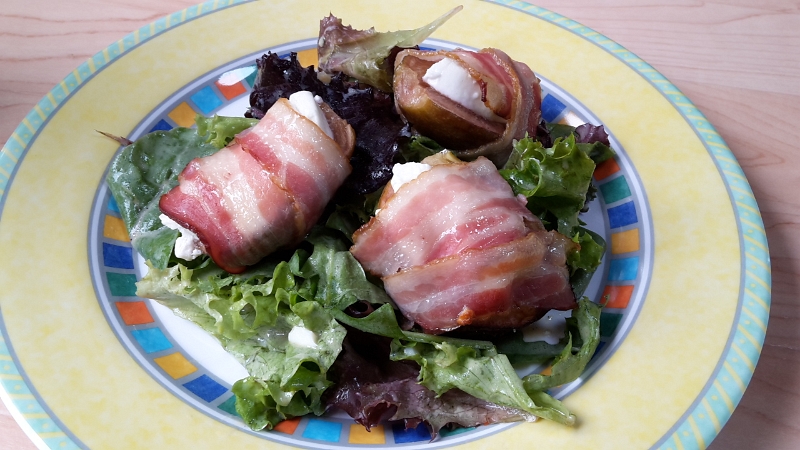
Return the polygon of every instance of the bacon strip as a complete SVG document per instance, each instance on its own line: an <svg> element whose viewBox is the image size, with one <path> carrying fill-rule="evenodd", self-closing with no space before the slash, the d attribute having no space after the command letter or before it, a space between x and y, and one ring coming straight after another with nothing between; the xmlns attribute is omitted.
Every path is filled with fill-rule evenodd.
<svg viewBox="0 0 800 450"><path fill-rule="evenodd" d="M210 156L193 160L179 176L179 185L161 198L159 205L162 212L186 228L196 233L208 253L217 265L232 273L238 273L279 248L297 244L319 218L324 208L351 170L349 162L355 139L353 129L324 105L323 110L334 133L334 139L330 138L315 124L292 109L287 100L281 99L265 115L258 124L242 133L229 146Z"/></svg>
<svg viewBox="0 0 800 450"><path fill-rule="evenodd" d="M575 306L575 299L569 284L564 254L567 238L554 232L532 232L523 238L497 246L471 250L462 254L442 258L421 266L417 266L383 278L385 289L406 317L416 322L428 332L438 333L469 325L478 328L517 328L533 322L549 309L569 310Z"/></svg>
<svg viewBox="0 0 800 450"><path fill-rule="evenodd" d="M576 306L566 266L566 254L575 243L556 232L547 232L539 219L530 213L489 160L480 156L476 161L436 165L394 192L385 193L378 214L354 234L354 244L350 251L367 271L382 278L385 289L405 316L420 325L426 332L439 333L462 327L497 329L521 327L535 320L549 309L567 310Z"/></svg>
<svg viewBox="0 0 800 450"><path fill-rule="evenodd" d="M383 202L379 213L354 234L354 245L351 251L367 271L379 276L387 276L406 268L424 264L439 258L471 249L497 245L525 236L529 232L528 224L537 220L527 209L524 202L515 197L508 183L500 176L492 163L483 157L474 162L437 165L405 185L389 199Z"/></svg>

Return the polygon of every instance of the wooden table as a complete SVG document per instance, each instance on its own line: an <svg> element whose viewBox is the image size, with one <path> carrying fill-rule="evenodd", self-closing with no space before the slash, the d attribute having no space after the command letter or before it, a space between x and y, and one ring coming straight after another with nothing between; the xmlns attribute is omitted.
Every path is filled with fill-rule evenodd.
<svg viewBox="0 0 800 450"><path fill-rule="evenodd" d="M800 449L800 266L800 171L794 157L800 155L800 15L797 2L774 0L751 1L728 0L718 3L654 0L646 2L613 0L603 2L543 0L535 3L577 21L609 37L654 66L692 100L718 130L741 164L756 196L767 229L773 272L772 308L765 344L751 383L737 409L710 448L715 449ZM0 139L4 142L27 113L53 87L82 62L130 32L169 13L191 6L195 0L3 0L0 10ZM0 449L32 449L33 445L0 402Z"/></svg>

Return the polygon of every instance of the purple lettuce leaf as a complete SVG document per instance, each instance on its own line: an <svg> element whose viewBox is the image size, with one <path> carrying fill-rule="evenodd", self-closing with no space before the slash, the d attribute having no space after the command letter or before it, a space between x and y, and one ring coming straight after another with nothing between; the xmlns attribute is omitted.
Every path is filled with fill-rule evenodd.
<svg viewBox="0 0 800 450"><path fill-rule="evenodd" d="M592 144L598 142L610 147L609 137L603 125L594 125L589 123L585 123L575 128L574 132L576 135L576 142L581 143Z"/></svg>
<svg viewBox="0 0 800 450"><path fill-rule="evenodd" d="M395 110L392 96L369 86L353 81L343 73L333 74L327 83L322 81L313 66L305 68L300 65L294 52L289 59L282 59L273 53L268 53L257 60L258 72L250 98L250 108L246 116L260 118L280 98L286 98L294 92L305 90L321 97L336 113L353 127L356 135L355 147L351 161L354 170L342 186L342 191L349 194L367 194L377 190L389 181L393 164L400 161L400 150L412 133Z"/></svg>
<svg viewBox="0 0 800 450"><path fill-rule="evenodd" d="M348 327L348 333L343 344L342 351L328 373L328 379L336 383L325 392L323 401L328 408L338 408L346 412L358 423L369 429L385 421L404 421L406 428L413 428L423 422L427 425L434 440L442 428L449 426L471 427L496 423L524 421L534 421L537 417L518 409L500 406L477 398L457 389L452 389L437 397L436 393L418 383L419 365L406 361L390 361L389 356L391 339L367 333Z"/></svg>
<svg viewBox="0 0 800 450"><path fill-rule="evenodd" d="M420 44L447 20L463 8L458 6L432 22L417 29L386 32L378 32L373 28L366 30L359 30L343 25L342 21L332 14L320 21L318 54L320 67L325 72L342 72L365 83L387 92L392 92L392 82L394 58L400 49L416 47Z"/></svg>

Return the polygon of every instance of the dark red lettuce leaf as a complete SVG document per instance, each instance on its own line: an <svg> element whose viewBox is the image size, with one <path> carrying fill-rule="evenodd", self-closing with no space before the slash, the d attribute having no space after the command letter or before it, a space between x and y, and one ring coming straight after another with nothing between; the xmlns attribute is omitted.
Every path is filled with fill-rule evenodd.
<svg viewBox="0 0 800 450"><path fill-rule="evenodd" d="M564 124L554 123L547 123L542 121L537 128L535 138L546 148L552 147L554 141L558 138L564 138L571 134L574 135L576 143L581 144L594 144L599 143L610 147L609 136L603 125L596 125L589 123L585 123L576 127Z"/></svg>
<svg viewBox="0 0 800 450"><path fill-rule="evenodd" d="M351 162L353 170L341 190L346 193L365 194L374 192L387 183L391 176L391 168L395 162L400 162L399 150L411 133L395 110L392 96L372 87L357 82L340 73L333 75L327 84L320 80L313 66L305 68L300 65L295 53L291 53L289 59L283 59L271 52L257 60L258 73L250 97L250 108L245 116L259 118L279 99L301 90L306 90L320 96L335 112L352 126L356 135L356 143Z"/></svg>
<svg viewBox="0 0 800 450"><path fill-rule="evenodd" d="M428 427L432 437L436 438L443 427L450 425L469 427L494 423L536 420L533 416L523 411L498 405L476 398L457 389L450 390L439 397L432 391L417 383L419 368L416 364L405 361L392 361L388 358L391 339L366 333L348 327L348 332L343 344L342 351L328 373L328 378L336 384L327 389L322 400L328 408L338 408L346 412L358 423L369 429L385 421L404 421L406 428L414 428L423 421Z"/></svg>
<svg viewBox="0 0 800 450"><path fill-rule="evenodd" d="M582 143L591 144L599 142L607 146L610 146L609 137L603 125L594 125L589 123L585 123L575 128L574 132L577 138L575 142Z"/></svg>

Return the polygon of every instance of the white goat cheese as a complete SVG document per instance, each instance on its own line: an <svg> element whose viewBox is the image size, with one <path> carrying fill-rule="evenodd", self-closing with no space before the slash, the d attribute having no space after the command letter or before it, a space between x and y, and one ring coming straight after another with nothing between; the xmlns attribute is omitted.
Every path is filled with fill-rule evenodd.
<svg viewBox="0 0 800 450"><path fill-rule="evenodd" d="M294 326L288 334L288 342L296 347L311 348L317 348L318 336L312 331L300 326Z"/></svg>
<svg viewBox="0 0 800 450"><path fill-rule="evenodd" d="M174 248L175 256L184 260L190 261L205 253L203 246L196 234L182 226L162 213L159 217L163 225L171 229L179 231L180 235L176 241Z"/></svg>
<svg viewBox="0 0 800 450"><path fill-rule="evenodd" d="M322 102L321 96L314 96L310 91L300 91L290 95L289 100L290 104L295 111L309 119L317 125L331 138L333 138L333 133L324 114L319 106Z"/></svg>
<svg viewBox="0 0 800 450"><path fill-rule="evenodd" d="M428 68L422 79L436 91L467 108L488 120L496 120L497 118L493 111L486 106L482 100L482 93L478 82L472 77L467 69L453 59L445 57Z"/></svg>
<svg viewBox="0 0 800 450"><path fill-rule="evenodd" d="M390 182L395 193L403 185L417 178L421 174L431 169L432 166L424 163L409 162L402 164L395 164L392 169L393 175Z"/></svg>

